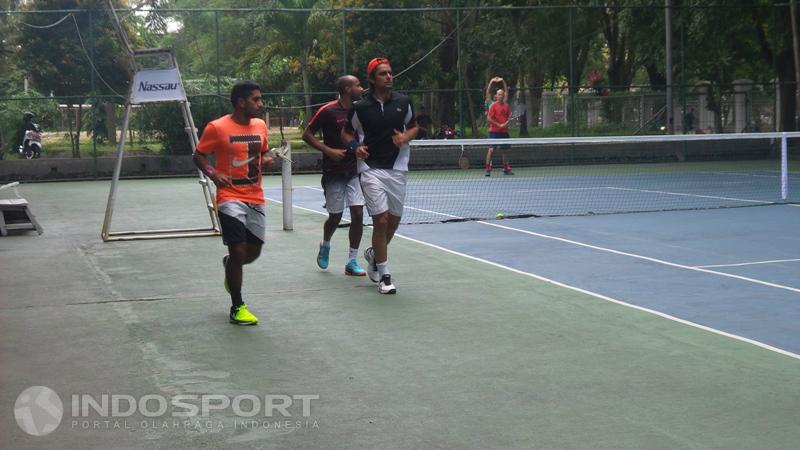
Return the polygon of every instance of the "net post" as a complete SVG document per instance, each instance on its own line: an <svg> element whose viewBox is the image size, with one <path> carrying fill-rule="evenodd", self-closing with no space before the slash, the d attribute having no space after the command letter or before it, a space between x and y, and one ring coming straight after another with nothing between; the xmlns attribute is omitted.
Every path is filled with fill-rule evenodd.
<svg viewBox="0 0 800 450"><path fill-rule="evenodd" d="M285 231L289 231L293 230L292 199L292 168L291 147L291 143L287 143L286 152L286 158L282 159L281 169L282 181L282 199L283 221L283 228Z"/></svg>
<svg viewBox="0 0 800 450"><path fill-rule="evenodd" d="M781 137L781 197L784 202L786 202L788 198L788 143L787 134L784 132Z"/></svg>

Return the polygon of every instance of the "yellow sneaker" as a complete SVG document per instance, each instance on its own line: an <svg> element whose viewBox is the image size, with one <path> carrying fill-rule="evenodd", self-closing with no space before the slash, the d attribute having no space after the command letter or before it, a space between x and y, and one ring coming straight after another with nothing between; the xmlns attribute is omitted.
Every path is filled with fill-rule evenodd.
<svg viewBox="0 0 800 450"><path fill-rule="evenodd" d="M241 325L256 325L258 322L258 318L252 314L247 310L246 305L243 304L237 308L233 307L231 308L230 317L230 322L234 324Z"/></svg>

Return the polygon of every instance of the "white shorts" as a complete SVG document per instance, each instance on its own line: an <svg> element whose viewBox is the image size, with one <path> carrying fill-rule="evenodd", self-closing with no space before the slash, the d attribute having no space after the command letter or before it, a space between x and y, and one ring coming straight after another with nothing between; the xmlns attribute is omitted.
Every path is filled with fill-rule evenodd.
<svg viewBox="0 0 800 450"><path fill-rule="evenodd" d="M329 214L339 214L343 212L345 207L359 206L363 206L365 202L358 176L355 176L349 179L342 177L329 177L323 176L322 182L325 194L325 201L326 209Z"/></svg>
<svg viewBox="0 0 800 450"><path fill-rule="evenodd" d="M406 188L406 172L392 169L368 169L360 174L360 180L367 209L370 216L374 216L387 211L392 215L398 217L402 217Z"/></svg>

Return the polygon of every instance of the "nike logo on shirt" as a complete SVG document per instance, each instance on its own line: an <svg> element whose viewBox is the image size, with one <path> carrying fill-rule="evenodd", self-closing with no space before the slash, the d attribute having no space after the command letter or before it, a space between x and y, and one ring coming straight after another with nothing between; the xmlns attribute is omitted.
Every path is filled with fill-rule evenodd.
<svg viewBox="0 0 800 450"><path fill-rule="evenodd" d="M255 159L255 157L251 157L245 160L233 159L231 163L232 167L239 167L247 164Z"/></svg>

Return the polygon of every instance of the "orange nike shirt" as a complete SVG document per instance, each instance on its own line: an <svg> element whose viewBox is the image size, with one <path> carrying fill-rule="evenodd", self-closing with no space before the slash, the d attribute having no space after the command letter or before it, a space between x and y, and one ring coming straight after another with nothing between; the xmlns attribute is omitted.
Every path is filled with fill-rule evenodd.
<svg viewBox="0 0 800 450"><path fill-rule="evenodd" d="M230 200L236 200L253 204L265 204L265 200L262 187L262 155L268 151L268 129L265 122L260 119L251 119L249 125L238 125L229 114L209 123L206 127L198 144L197 151L205 155L215 154L216 158L215 168L218 173L230 176L232 185L217 189L217 204Z"/></svg>

